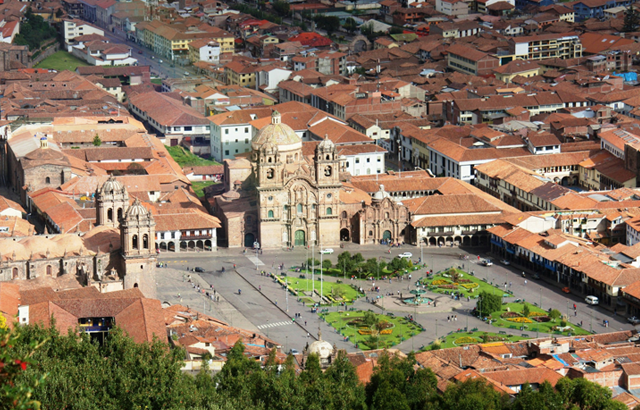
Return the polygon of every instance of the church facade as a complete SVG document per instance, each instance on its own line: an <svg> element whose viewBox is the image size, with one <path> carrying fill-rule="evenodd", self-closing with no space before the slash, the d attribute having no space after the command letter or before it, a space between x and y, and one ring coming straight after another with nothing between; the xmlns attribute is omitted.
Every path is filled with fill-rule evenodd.
<svg viewBox="0 0 640 410"><path fill-rule="evenodd" d="M213 199L212 211L221 220L222 226L219 236L224 239L222 245L230 247L243 247L282 248L303 246L332 247L338 246L341 240L352 240L359 243L378 243L383 239L395 242L404 241L405 226L411 222L406 207L389 199L384 190L372 197L357 189L365 199L353 194L355 187L346 188L342 181L345 177L343 160L338 154L335 144L327 137L319 143L304 143L287 124L282 124L280 114L274 110L271 123L261 129L251 141L252 151L248 157L225 161L225 180L229 182L229 190Z"/></svg>

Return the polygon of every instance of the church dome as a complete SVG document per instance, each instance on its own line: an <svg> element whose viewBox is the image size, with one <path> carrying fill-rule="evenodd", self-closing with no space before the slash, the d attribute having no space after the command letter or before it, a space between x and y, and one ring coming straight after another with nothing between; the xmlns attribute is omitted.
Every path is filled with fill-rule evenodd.
<svg viewBox="0 0 640 410"><path fill-rule="evenodd" d="M334 149L335 145L328 137L326 134L325 137L320 143L318 146L318 149L324 151L328 151Z"/></svg>
<svg viewBox="0 0 640 410"><path fill-rule="evenodd" d="M107 181L103 184L100 190L100 192L106 194L110 194L117 193L122 191L124 187L112 174Z"/></svg>
<svg viewBox="0 0 640 410"><path fill-rule="evenodd" d="M253 150L259 150L266 144L277 146L280 151L289 151L295 149L300 149L302 146L302 142L293 129L286 124L281 123L281 114L277 111L272 112L272 119L271 123L262 128L252 140L251 144Z"/></svg>
<svg viewBox="0 0 640 410"><path fill-rule="evenodd" d="M149 213L147 209L142 205L140 201L136 198L133 204L131 205L127 211L127 216L135 217L138 216L145 216Z"/></svg>
<svg viewBox="0 0 640 410"><path fill-rule="evenodd" d="M309 347L309 354L317 354L320 360L327 359L333 354L333 346L329 342L319 339L311 344Z"/></svg>
<svg viewBox="0 0 640 410"><path fill-rule="evenodd" d="M384 190L384 185L380 185L380 190L376 192L372 195L372 199L378 201L380 201L386 198L391 196Z"/></svg>

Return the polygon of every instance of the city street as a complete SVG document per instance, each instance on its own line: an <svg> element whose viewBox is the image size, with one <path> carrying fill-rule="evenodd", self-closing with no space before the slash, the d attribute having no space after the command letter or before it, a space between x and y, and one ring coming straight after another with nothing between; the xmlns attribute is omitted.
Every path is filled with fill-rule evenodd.
<svg viewBox="0 0 640 410"><path fill-rule="evenodd" d="M222 248L212 254L195 253L160 253L159 261L167 263L169 269L158 269L159 299L177 304L177 292L196 310L207 309L205 313L227 321L232 325L258 331L281 344L287 351L291 348L302 350L307 342L314 341L320 328L324 339L350 351L356 350L352 343L343 342L342 337L296 300L295 296L286 294L282 287L266 276L260 274L261 270L276 272L278 264L284 264L286 269L299 265L309 257L312 251L303 248L291 251L265 250L262 255L235 249ZM477 254L469 254L469 260L460 260L459 255L466 252L458 248L424 248L422 250L424 262L436 271L464 264L465 271L474 271L477 277L484 278L490 283L510 284L515 297L540 305L544 309L554 308L569 316L571 323L583 322L583 328L600 333L634 328L625 318L600 307L592 307L584 302L584 297L562 293L560 287L527 277L523 278L520 271L501 265L497 260L491 268L477 265ZM405 352L427 345L437 338L464 327L477 328L482 331L505 331L510 334L521 335L521 331L493 327L470 315L469 311L475 307L475 301L461 300L462 307L453 311L418 313L416 320L428 330L396 346ZM334 254L322 256L335 263L340 252L347 250L353 253L360 252L364 258L380 257L387 261L405 251L413 253L412 260L417 261L421 254L420 248L409 246L394 248L389 255L386 246L346 244L345 249L335 249ZM182 276L187 274L186 268L198 266L206 270L199 275L206 284L203 288L213 285L223 300L219 302L205 301L206 297L193 291L188 283L166 284L166 271ZM380 295L407 291L426 270L414 271L412 281L376 281L376 285L381 287ZM353 304L358 309L384 313L381 309L361 298ZM371 282L357 280L352 282L366 289L371 288ZM342 280L352 284L351 279L323 276L326 281ZM452 313L458 316L457 322L446 321ZM602 324L605 319L610 321L610 328L605 328ZM302 317L293 321L295 313L300 313ZM577 316L573 310L574 302L577 306ZM319 260L318 248L314 256ZM397 312L396 317L407 313Z"/></svg>

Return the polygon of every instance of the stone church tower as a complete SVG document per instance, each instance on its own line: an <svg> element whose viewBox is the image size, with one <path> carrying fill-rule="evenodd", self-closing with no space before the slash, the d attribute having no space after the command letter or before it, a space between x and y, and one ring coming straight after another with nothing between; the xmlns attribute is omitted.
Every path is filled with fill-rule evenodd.
<svg viewBox="0 0 640 410"><path fill-rule="evenodd" d="M120 222L121 250L124 266L124 289L138 287L146 297L151 298L155 297L156 291L155 274L156 253L155 244L155 222L150 212L136 199L133 204L129 207Z"/></svg>
<svg viewBox="0 0 640 410"><path fill-rule="evenodd" d="M129 204L129 197L125 187L112 175L102 186L97 189L95 194L96 208L96 225L99 226L119 227L120 222L127 211Z"/></svg>

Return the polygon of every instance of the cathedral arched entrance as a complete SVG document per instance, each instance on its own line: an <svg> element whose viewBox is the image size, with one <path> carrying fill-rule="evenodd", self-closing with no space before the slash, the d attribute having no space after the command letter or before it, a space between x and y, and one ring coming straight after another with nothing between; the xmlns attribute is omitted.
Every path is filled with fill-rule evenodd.
<svg viewBox="0 0 640 410"><path fill-rule="evenodd" d="M391 240L391 232L389 230L385 230L383 233L383 235L382 239L386 241L389 240Z"/></svg>
<svg viewBox="0 0 640 410"><path fill-rule="evenodd" d="M255 236L253 233L248 233L246 234L245 235L244 242L244 246L247 248L254 248Z"/></svg>
<svg viewBox="0 0 640 410"><path fill-rule="evenodd" d="M349 229L344 228L340 230L340 240L343 241L349 241L350 239Z"/></svg>
<svg viewBox="0 0 640 410"><path fill-rule="evenodd" d="M305 231L301 230L297 230L294 235L294 245L297 246L304 246L306 245L305 236Z"/></svg>

